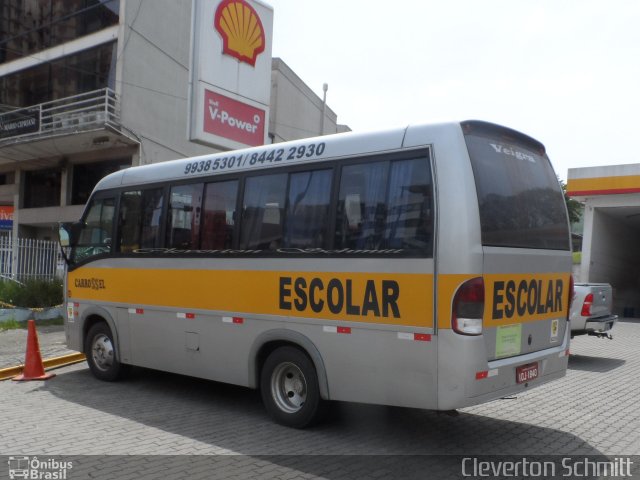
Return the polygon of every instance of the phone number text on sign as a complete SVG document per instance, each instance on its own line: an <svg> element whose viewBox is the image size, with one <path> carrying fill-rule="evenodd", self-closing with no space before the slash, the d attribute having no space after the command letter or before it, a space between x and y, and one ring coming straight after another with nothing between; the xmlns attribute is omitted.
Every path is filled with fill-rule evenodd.
<svg viewBox="0 0 640 480"><path fill-rule="evenodd" d="M266 150L247 154L242 154L213 159L195 161L186 165L184 172L185 175L227 170L249 166L272 164L279 162L309 159L322 156L327 145L323 142L293 147Z"/></svg>

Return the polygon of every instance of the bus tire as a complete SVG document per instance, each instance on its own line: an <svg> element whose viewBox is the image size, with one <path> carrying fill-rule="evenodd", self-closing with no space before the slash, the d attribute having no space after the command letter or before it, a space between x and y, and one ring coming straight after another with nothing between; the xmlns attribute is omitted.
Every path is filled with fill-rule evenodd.
<svg viewBox="0 0 640 480"><path fill-rule="evenodd" d="M310 358L298 348L288 346L284 346L273 351L267 358L262 368L260 385L262 399L268 413L276 422L288 427L299 428L304 428L314 423L320 416L322 408L322 400L320 396L317 373L314 365Z"/></svg>
<svg viewBox="0 0 640 480"><path fill-rule="evenodd" d="M112 332L108 325L102 321L93 325L89 330L85 338L85 352L88 364L93 375L97 378L104 381L117 381L125 375L128 366L120 363L117 357L116 350L116 346Z"/></svg>

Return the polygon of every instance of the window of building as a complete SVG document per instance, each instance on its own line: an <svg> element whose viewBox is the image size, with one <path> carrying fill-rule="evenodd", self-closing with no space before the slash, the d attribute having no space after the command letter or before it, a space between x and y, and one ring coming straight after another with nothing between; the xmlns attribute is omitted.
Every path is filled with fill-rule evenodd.
<svg viewBox="0 0 640 480"><path fill-rule="evenodd" d="M61 170L40 170L36 171L25 171L23 208L32 208L58 206L60 205L61 187Z"/></svg>
<svg viewBox="0 0 640 480"><path fill-rule="evenodd" d="M233 244L233 233L236 217L236 207L238 188L238 180L228 181L216 182L207 184L204 203L204 211L201 229L201 249L206 250L219 250L232 248Z"/></svg>
<svg viewBox="0 0 640 480"><path fill-rule="evenodd" d="M119 235L118 250L125 253L142 248L153 248L162 247L162 239L160 233L164 195L162 187L153 189L129 191L123 193L120 200L119 219Z"/></svg>
<svg viewBox="0 0 640 480"><path fill-rule="evenodd" d="M78 164L73 166L73 175L71 195L71 204L76 205L82 205L86 203L95 185L104 177L109 174L132 165L130 159L117 159L108 161L84 164Z"/></svg>
<svg viewBox="0 0 640 480"><path fill-rule="evenodd" d="M5 185L14 184L15 180L15 176L14 172L7 172L5 173L1 173L0 176L0 185Z"/></svg>
<svg viewBox="0 0 640 480"><path fill-rule="evenodd" d="M169 207L167 233L167 247L185 250L199 249L200 224L203 184L199 183L197 184L175 186L171 188Z"/></svg>
<svg viewBox="0 0 640 480"><path fill-rule="evenodd" d="M12 107L25 107L53 100L64 98L91 91L114 86L115 74L116 42L111 42L64 57L4 76L0 78L0 104Z"/></svg>
<svg viewBox="0 0 640 480"><path fill-rule="evenodd" d="M0 63L8 62L95 32L119 23L120 0L41 0L29 2L22 0L3 0L0 4L0 50Z"/></svg>

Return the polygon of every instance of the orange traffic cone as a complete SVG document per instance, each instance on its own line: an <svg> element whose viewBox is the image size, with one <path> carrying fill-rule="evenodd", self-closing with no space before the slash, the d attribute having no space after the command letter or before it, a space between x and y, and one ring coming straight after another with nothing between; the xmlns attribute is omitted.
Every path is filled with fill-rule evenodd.
<svg viewBox="0 0 640 480"><path fill-rule="evenodd" d="M22 374L15 377L11 380L18 381L41 380L46 380L56 375L54 374L45 374L44 368L40 352L38 339L34 320L28 320L28 328L27 345L25 359L25 365Z"/></svg>

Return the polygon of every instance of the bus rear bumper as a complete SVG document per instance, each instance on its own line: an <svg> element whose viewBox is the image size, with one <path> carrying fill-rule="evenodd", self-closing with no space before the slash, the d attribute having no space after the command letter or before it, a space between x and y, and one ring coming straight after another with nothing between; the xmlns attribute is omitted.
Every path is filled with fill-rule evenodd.
<svg viewBox="0 0 640 480"><path fill-rule="evenodd" d="M488 362L484 361L476 364L474 371L456 372L457 385L442 382L439 386L438 397L438 410L449 410L471 406L506 397L511 397L565 376L568 364L570 331L567 324L563 343L559 346L523 355ZM531 370L535 367L537 371L535 378L517 381L517 370Z"/></svg>

